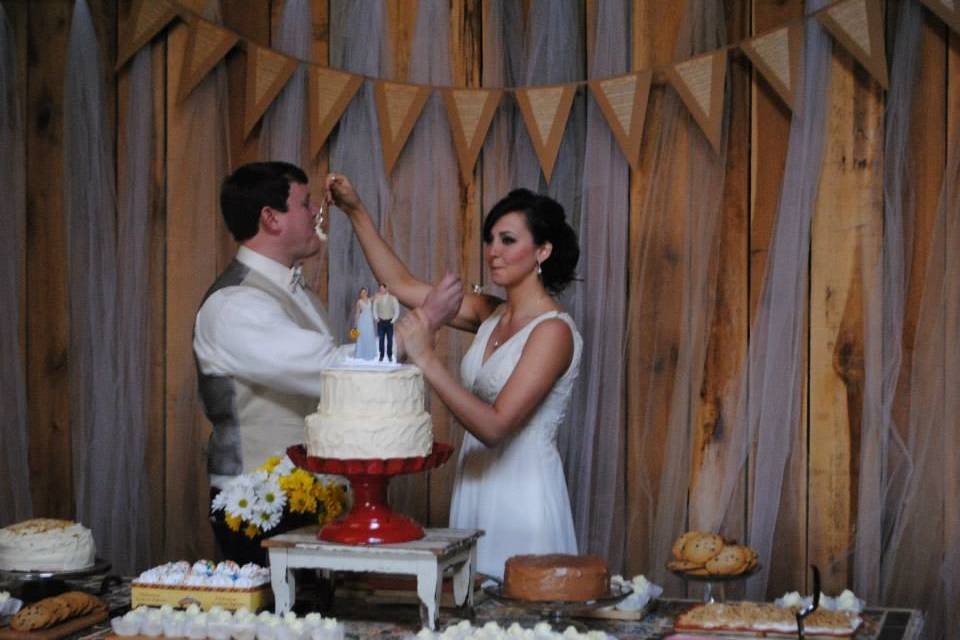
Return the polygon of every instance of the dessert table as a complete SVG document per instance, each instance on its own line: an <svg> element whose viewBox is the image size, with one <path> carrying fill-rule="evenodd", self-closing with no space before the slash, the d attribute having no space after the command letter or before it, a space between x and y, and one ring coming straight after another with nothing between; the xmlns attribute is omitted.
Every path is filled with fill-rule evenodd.
<svg viewBox="0 0 960 640"><path fill-rule="evenodd" d="M341 597L340 585L332 610L323 612L324 616L334 616L344 623L347 639L376 638L383 640L407 640L421 629L419 608L410 604L372 604L353 587L349 589L352 597ZM695 601L663 599L640 620L611 620L579 619L589 629L602 630L614 637L629 640L648 640L668 638L672 635L672 620ZM865 623L855 640L917 640L922 637L923 616L918 610L869 608L864 614ZM476 627L492 620L504 628L515 622L532 627L538 620L536 615L523 610L504 607L491 600L481 601L475 603L473 623ZM129 607L131 577L112 581L101 597L109 604L111 617L123 614ZM294 610L302 615L316 608L314 598L320 595L311 591L308 584L298 590ZM108 623L102 623L71 636L70 640L100 640L112 634ZM97 594L102 585L104 576L92 576L71 582L71 587ZM444 628L461 620L462 610L445 608L440 611L439 627ZM0 617L0 627L9 621Z"/></svg>
<svg viewBox="0 0 960 640"><path fill-rule="evenodd" d="M421 624L432 630L438 629L442 577L446 569L453 569L453 592L456 605L472 608L474 567L476 563L476 542L483 534L481 530L426 529L424 538L408 542L377 545L349 545L322 541L317 538L318 526L309 526L266 539L262 544L268 551L276 613L281 614L290 610L296 597L296 581L293 569L315 569L341 571L359 571L415 575L417 579L417 591L421 604Z"/></svg>

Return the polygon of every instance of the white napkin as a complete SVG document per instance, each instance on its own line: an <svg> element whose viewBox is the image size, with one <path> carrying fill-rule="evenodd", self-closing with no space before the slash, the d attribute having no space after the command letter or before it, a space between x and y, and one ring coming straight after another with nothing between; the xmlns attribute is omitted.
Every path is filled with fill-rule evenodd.
<svg viewBox="0 0 960 640"><path fill-rule="evenodd" d="M624 585L631 587L633 591L629 596L613 607L622 611L639 611L645 608L651 600L660 596L663 592L663 587L650 582L642 575L638 575L629 580L624 579L622 576L616 575L611 578L611 585L616 586Z"/></svg>
<svg viewBox="0 0 960 640"><path fill-rule="evenodd" d="M9 592L3 591L0 594L0 615L6 616L16 614L23 606L23 602L20 600L10 596Z"/></svg>

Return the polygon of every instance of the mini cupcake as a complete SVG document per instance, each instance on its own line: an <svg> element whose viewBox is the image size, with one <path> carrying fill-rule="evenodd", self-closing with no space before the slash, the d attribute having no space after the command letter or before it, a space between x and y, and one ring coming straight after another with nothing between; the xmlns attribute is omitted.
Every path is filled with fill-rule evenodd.
<svg viewBox="0 0 960 640"><path fill-rule="evenodd" d="M202 640L208 636L208 616L204 612L196 615L187 615L184 629L185 637L195 640Z"/></svg>
<svg viewBox="0 0 960 640"><path fill-rule="evenodd" d="M257 625L257 617L244 607L236 611L233 617L231 632L232 637L236 640L252 640L256 637Z"/></svg>
<svg viewBox="0 0 960 640"><path fill-rule="evenodd" d="M141 634L150 637L156 637L163 634L163 627L162 614L159 609L152 609L144 616L141 628Z"/></svg>
<svg viewBox="0 0 960 640"><path fill-rule="evenodd" d="M208 621L207 626L208 636L214 640L228 640L231 636L233 624L233 616L231 612L225 610L221 607L213 607L208 613Z"/></svg>
<svg viewBox="0 0 960 640"><path fill-rule="evenodd" d="M173 611L168 615L163 617L163 632L165 637L174 638L183 637L185 634L185 628L187 616L185 612L181 611Z"/></svg>
<svg viewBox="0 0 960 640"><path fill-rule="evenodd" d="M140 630L139 617L128 617L131 613L129 612L123 616L119 616L111 619L111 625L112 629L117 636L125 637L138 635Z"/></svg>

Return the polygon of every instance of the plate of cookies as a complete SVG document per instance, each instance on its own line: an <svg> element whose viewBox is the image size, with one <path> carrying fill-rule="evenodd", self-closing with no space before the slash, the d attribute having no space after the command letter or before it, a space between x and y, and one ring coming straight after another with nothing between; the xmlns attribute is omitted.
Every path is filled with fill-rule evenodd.
<svg viewBox="0 0 960 640"><path fill-rule="evenodd" d="M10 618L9 626L0 627L0 640L54 640L65 637L102 621L108 617L108 608L105 602L93 595L79 591L71 591L56 596L43 599L23 608Z"/></svg>
<svg viewBox="0 0 960 640"><path fill-rule="evenodd" d="M672 547L672 558L667 564L668 569L679 576L695 580L716 581L741 579L753 574L759 567L756 551L749 547L724 538L718 534L698 531L688 531L677 538Z"/></svg>

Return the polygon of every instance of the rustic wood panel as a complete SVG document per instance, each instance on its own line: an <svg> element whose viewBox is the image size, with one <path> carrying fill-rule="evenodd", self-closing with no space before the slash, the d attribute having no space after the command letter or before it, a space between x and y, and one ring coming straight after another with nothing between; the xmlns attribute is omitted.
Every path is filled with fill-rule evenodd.
<svg viewBox="0 0 960 640"><path fill-rule="evenodd" d="M808 552L811 562L820 566L826 591L839 591L852 581L847 553L853 541L852 532L856 510L859 450L863 400L865 289L879 285L865 265L873 265L878 257L882 228L882 183L883 100L881 90L846 52L834 47L823 170L811 234L810 337L810 434L809 523Z"/></svg>
<svg viewBox="0 0 960 640"><path fill-rule="evenodd" d="M329 65L329 0L311 0L311 17L313 25L313 42L311 52L311 62L322 65ZM310 286L325 304L328 299L329 262L327 253L325 249L305 263L305 269ZM325 145L316 158L309 158L305 165L305 170L310 178L312 196L317 202L322 195L322 183L329 170L329 146Z"/></svg>
<svg viewBox="0 0 960 640"><path fill-rule="evenodd" d="M260 126L259 122L249 136L244 134L243 119L245 104L245 66L247 62L247 52L242 46L234 49L227 57L227 70L230 99L229 110L231 150L230 167L234 169L245 163L259 160L259 140ZM246 0L222 0L223 24L245 38L262 46L269 46L271 41L271 2L250 2Z"/></svg>
<svg viewBox="0 0 960 640"><path fill-rule="evenodd" d="M649 540L653 524L650 518L658 488L657 480L664 465L663 452L669 416L669 398L675 371L681 318L663 311L658 327L651 326L657 302L665 298L655 295L643 300L636 300L636 291L642 287L651 290L649 282L641 282L638 276L639 249L651 239L643 236L649 225L645 220L644 199L653 170L654 148L653 142L662 123L661 110L665 93L673 90L661 85L652 88L644 134L645 143L641 152L641 171L631 171L630 218L630 308L637 310L630 316L627 373L626 493L625 497L627 510L626 565L629 574L649 571ZM632 69L641 69L673 61L677 30L683 18L683 6L679 3L662 3L651 0L635 0L633 7ZM680 249L682 216L673 216L674 228L661 230L663 241L655 246L659 258L647 278L657 278L662 292L680 291L681 280L678 272L679 266L685 259ZM647 437L640 431L644 414L650 414L662 431ZM652 338L660 332L661 349L653 354ZM649 494L641 487L640 479L650 477Z"/></svg>
<svg viewBox="0 0 960 640"><path fill-rule="evenodd" d="M189 128L190 98L181 103L175 101L187 36L187 28L181 24L170 30L168 41L167 73L167 236L165 340L166 346L166 509L165 524L169 533L165 551L170 558L213 558L212 534L207 521L208 503L205 453L210 427L203 414L197 392L191 337L195 313L204 292L217 275L218 217L218 176L204 176L211 184L203 193L190 182L197 169L195 154L191 154L193 132Z"/></svg>
<svg viewBox="0 0 960 640"><path fill-rule="evenodd" d="M740 380L747 348L749 289L748 274L751 80L749 66L732 62L729 67L729 127L723 202L718 232L719 238L716 271L710 266L716 280L716 300L711 322L704 374L694 414L691 460L690 528L704 528L707 524L699 520L698 500L708 501L707 509L713 510L718 499L717 490L722 486L726 469L716 462L724 459L730 443L729 435L736 411L735 391ZM748 4L739 4L727 8L727 41L734 42L750 36L750 17ZM742 522L737 522L725 533L743 539ZM734 504L743 504L742 494Z"/></svg>
<svg viewBox="0 0 960 640"><path fill-rule="evenodd" d="M151 300L149 325L150 337L150 392L148 452L163 452L166 435L166 335L164 329L166 294L166 197L167 175L165 170L166 150L164 142L166 137L166 73L167 39L161 38L155 42L151 56L153 87L153 153L151 182L150 245L150 271L149 288ZM165 523L164 514L166 499L167 472L163 455L148 455L147 463L151 495L151 523ZM153 528L155 533L151 548L152 558L157 562L170 556L164 553L169 529L165 526Z"/></svg>
<svg viewBox="0 0 960 640"><path fill-rule="evenodd" d="M404 82L408 75L408 69L416 22L417 2L410 0L387 0L385 7L386 14L387 36L392 56L392 75L390 79Z"/></svg>
<svg viewBox="0 0 960 640"><path fill-rule="evenodd" d="M27 32L27 110L25 118L27 154L26 299L27 345L27 403L30 439L29 465L34 513L42 516L71 517L74 512L70 433L69 338L66 237L63 209L63 135L64 62L72 10L68 1L29 4Z"/></svg>
<svg viewBox="0 0 960 640"><path fill-rule="evenodd" d="M16 61L16 96L18 97L22 129L24 137L24 162L26 158L27 131L31 122L27 108L27 63L28 5L23 1L4 4L4 9L14 37ZM17 230L23 249L18 257L17 271L19 278L17 295L18 323L18 336L20 348L20 362L22 379L26 385L29 353L27 347L27 269L26 230L27 222L25 210L22 226ZM29 424L29 413L22 418ZM23 184L24 193L26 196L26 184Z"/></svg>
<svg viewBox="0 0 960 640"><path fill-rule="evenodd" d="M912 253L912 260L908 263L910 274L906 292L902 341L902 356L897 397L893 408L895 423L905 432L909 417L909 381L911 372L918 318L940 193L946 155L948 114L947 107L947 83L943 81L947 76L948 32L942 22L926 11L922 37L918 72L920 76L912 108L909 153L916 178L913 193L915 200L914 229L912 246L906 248Z"/></svg>
<svg viewBox="0 0 960 640"><path fill-rule="evenodd" d="M757 307L764 282L768 252L776 217L788 149L791 113L754 70L752 90L751 171L751 189L749 267L750 323L756 321ZM789 458L777 525L778 551L771 559L768 593L783 593L806 583L806 534L807 404L806 379L804 375L800 420L801 432L793 443L794 449ZM753 0L753 34L758 35L788 20L802 17L804 8L803 0L780 2L774 0ZM749 477L753 477L751 456ZM806 370L806 354L802 366Z"/></svg>
<svg viewBox="0 0 960 640"><path fill-rule="evenodd" d="M168 528L156 524L165 522L166 488L165 458L155 453L165 451L165 366L166 362L164 325L165 307L165 261L166 239L165 214L165 138L166 124L165 111L166 87L165 76L166 38L160 34L149 44L152 87L152 128L148 226L149 268L147 291L149 298L148 336L149 364L147 402L146 466L149 497L149 516L151 524L150 558L163 559ZM124 146L130 67L128 65L116 74L119 98L118 121L118 184L122 184L126 167L121 153ZM131 3L121 2L119 6L118 25L119 33L123 33L130 16Z"/></svg>
<svg viewBox="0 0 960 640"><path fill-rule="evenodd" d="M946 467L943 474L944 480L945 511L944 548L948 548L960 535L960 507L955 499L951 499L960 485L960 461L955 453L960 447L960 431L956 416L952 416L952 423L945 430L944 450L949 452L944 458ZM946 83L949 88L947 95L947 129L949 143L947 147L948 157L956 157L960 150L957 146L958 133L960 133L960 34L949 33L948 61ZM956 377L960 368L960 363L953 361L952 366L952 377L945 381L947 390L955 390L960 382ZM960 320L956 317L957 309L957 295L955 287L951 297L952 323L946 326L955 328ZM951 337L949 353L955 357L958 353L957 344L958 336L954 333ZM956 226L958 222L955 215L949 217L954 226L947 237L955 238L957 233ZM946 622L945 628L950 628L951 624L956 624L958 616L954 608L954 618ZM952 246L951 251L957 251L958 247Z"/></svg>
<svg viewBox="0 0 960 640"><path fill-rule="evenodd" d="M450 40L451 84L455 86L480 87L482 75L482 11L478 0L462 0L450 4ZM479 161L470 182L465 184L457 171L460 190L460 208L450 214L461 231L461 251L460 274L466 286L480 281L482 253L481 228L480 166ZM429 484L428 521L433 526L446 526L449 521L450 506L456 465L451 462L428 474ZM463 430L450 413L444 410L440 416L435 410L435 439L442 442L459 443L462 438ZM445 330L439 346L447 353L461 354L466 351L472 337L455 330ZM442 407L440 400L434 395L431 407Z"/></svg>
<svg viewBox="0 0 960 640"><path fill-rule="evenodd" d="M392 65L391 76L387 79L403 82L408 79L408 70L415 34L417 4L416 0L388 0L385 4L385 35L389 46L388 59ZM427 473L409 475L392 480L390 491L390 500L398 510L425 524L430 523L430 479ZM448 430L448 414L431 391L431 410L435 439L439 441L445 441ZM384 234L388 243L393 241L392 216L396 214L391 210L387 215ZM418 273L417 277L428 278L430 274ZM442 353L443 345L438 345L438 351Z"/></svg>

